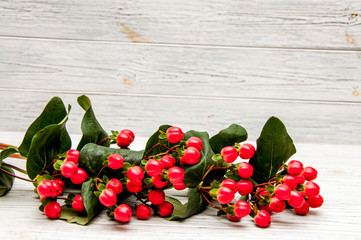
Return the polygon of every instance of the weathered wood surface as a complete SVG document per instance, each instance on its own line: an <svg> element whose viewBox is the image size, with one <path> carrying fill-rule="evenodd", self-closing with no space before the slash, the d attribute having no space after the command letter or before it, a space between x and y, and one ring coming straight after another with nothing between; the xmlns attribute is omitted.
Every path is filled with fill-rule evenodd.
<svg viewBox="0 0 361 240"><path fill-rule="evenodd" d="M273 47L339 49L360 49L361 36L360 25L361 4L359 0L350 0L346 1L332 0L315 1L311 0L298 0L290 1L276 0L230 1L205 0L199 1L187 0L165 1L167 0L135 1L114 0L94 1L77 0L59 1L14 0L10 1L2 0L0 4L0 35L7 36L66 39L84 39L94 41L115 41L165 43L212 45Z"/></svg>
<svg viewBox="0 0 361 240"><path fill-rule="evenodd" d="M325 144L296 144L297 152L293 159L301 160L306 166L314 166L319 172L319 176L316 181L321 187L321 193L326 201L320 209L314 209L306 216L299 216L288 210L282 213L272 215L272 224L268 229L256 228L251 217L247 217L238 223L233 223L222 217L217 217L215 209L209 208L200 214L181 222L174 221L170 222L154 216L145 222L133 218L129 224L120 224L110 220L106 217L104 212L87 226L72 225L59 220L48 220L38 209L40 201L36 196L30 183L15 180L14 188L4 197L0 198L0 231L3 239L46 239L51 235L52 239L95 239L191 239L241 239L284 239L288 238L295 239L334 239L338 238L351 239L359 239L361 232L358 219L361 212L357 199L361 199L361 192L357 190L361 183L359 154L361 150L361 145L353 146L339 144L335 145ZM6 142L16 145L20 143L23 133L7 132L0 132L0 142ZM143 149L146 139L137 137L133 145L134 149ZM166 194L174 194L184 200L186 191L171 191ZM11 159L7 161L18 164L24 164L23 160ZM71 136L78 140L79 136Z"/></svg>

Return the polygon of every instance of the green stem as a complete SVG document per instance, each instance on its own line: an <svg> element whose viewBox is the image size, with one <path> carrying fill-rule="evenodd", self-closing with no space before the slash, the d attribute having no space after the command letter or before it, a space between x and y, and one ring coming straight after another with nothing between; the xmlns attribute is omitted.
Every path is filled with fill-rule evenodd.
<svg viewBox="0 0 361 240"><path fill-rule="evenodd" d="M22 180L34 183L35 182L37 182L29 179L27 179L23 178L9 172L1 168L0 169L1 171L9 175Z"/></svg>
<svg viewBox="0 0 361 240"><path fill-rule="evenodd" d="M27 175L27 171L26 171L22 169L17 167L10 164L4 163L3 161L2 166L5 166L13 169Z"/></svg>

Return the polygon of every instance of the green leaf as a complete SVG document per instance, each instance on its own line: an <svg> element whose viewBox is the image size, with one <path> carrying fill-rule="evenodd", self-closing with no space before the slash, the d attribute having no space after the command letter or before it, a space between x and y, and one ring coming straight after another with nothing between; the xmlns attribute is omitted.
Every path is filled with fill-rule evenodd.
<svg viewBox="0 0 361 240"><path fill-rule="evenodd" d="M184 204L183 204L178 200L174 198L168 197L166 197L166 201L168 201L172 203L174 207L173 213L170 217L164 218L167 220L179 220L184 219L201 212L202 211L207 207L208 203L206 200L204 200L200 192L197 188L190 188L188 194L188 202Z"/></svg>
<svg viewBox="0 0 361 240"><path fill-rule="evenodd" d="M101 126L97 120L94 113L92 108L90 99L87 96L83 95L77 98L77 100L80 106L84 109L85 113L82 120L81 127L81 128L83 135L77 148L80 151L85 144L90 143L98 143L108 136L106 132ZM103 141L100 145L107 146L111 145L110 144L108 139L107 141Z"/></svg>
<svg viewBox="0 0 361 240"><path fill-rule="evenodd" d="M172 127L169 125L163 125L159 127L159 128L148 140L144 151L144 155L143 157L147 156L145 155L150 156L155 155L159 153L165 152L168 149L164 149L166 148L160 146L153 149L152 150L153 146L154 146L159 143L160 140L159 137L162 133L166 132L169 127Z"/></svg>
<svg viewBox="0 0 361 240"><path fill-rule="evenodd" d="M2 171L0 171L0 197L5 195L12 187L14 181L14 177L7 174ZM0 168L10 173L14 174L14 172L11 168L4 166L3 166Z"/></svg>
<svg viewBox="0 0 361 240"><path fill-rule="evenodd" d="M12 154L14 154L18 152L18 149L14 148L16 147L11 147L11 146L7 148L0 152L0 168L2 164L2 162L3 160L8 157Z"/></svg>
<svg viewBox="0 0 361 240"><path fill-rule="evenodd" d="M28 154L26 165L27 171L30 179L34 179L37 175L43 171L46 166L54 160L58 158L58 154L62 153L70 149L71 145L71 140L67 131L65 125L68 119L68 115L67 114L60 123L56 124L52 124L47 126L35 134L32 139L30 148ZM70 105L69 110L70 112Z"/></svg>
<svg viewBox="0 0 361 240"><path fill-rule="evenodd" d="M220 153L223 147L229 146L233 146L235 143L239 143L244 141L247 139L248 135L246 130L241 126L236 124L232 124L227 128L222 130L217 134L210 139L210 144L215 154L216 153Z"/></svg>
<svg viewBox="0 0 361 240"><path fill-rule="evenodd" d="M19 151L21 155L27 157L29 153L32 141L34 136L41 130L50 125L57 124L63 120L67 116L67 112L63 102L59 97L53 97L48 103L45 107L43 111L40 115L29 127L26 132L22 142L19 147Z"/></svg>
<svg viewBox="0 0 361 240"><path fill-rule="evenodd" d="M279 119L275 117L271 117L266 123L262 131L260 136L257 140L257 147L256 154L251 158L249 162L254 168L254 173L252 177L255 181L259 183L268 181L270 178L274 177L284 163L295 153L296 153L296 149L291 138L288 134L286 129L283 123Z"/></svg>
<svg viewBox="0 0 361 240"><path fill-rule="evenodd" d="M96 177L103 165L103 156L106 154L112 154L116 153L122 155L124 159L124 161L132 163L137 162L135 163L140 163L143 155L143 151L135 151L124 149L118 149L102 146L92 143L88 143L81 149L79 159L79 165L88 173L89 177ZM114 177L122 171L116 170L112 170L107 168L102 172L111 178Z"/></svg>

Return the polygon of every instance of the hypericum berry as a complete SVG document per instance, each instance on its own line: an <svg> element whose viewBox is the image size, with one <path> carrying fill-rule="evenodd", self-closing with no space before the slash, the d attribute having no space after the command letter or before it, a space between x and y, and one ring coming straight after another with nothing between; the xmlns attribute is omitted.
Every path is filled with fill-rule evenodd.
<svg viewBox="0 0 361 240"><path fill-rule="evenodd" d="M238 169L238 173L241 178L250 178L253 174L253 166L250 164L245 162L241 162L243 163L240 163Z"/></svg>
<svg viewBox="0 0 361 240"><path fill-rule="evenodd" d="M127 191L134 193L137 193L141 191L142 189L142 182L135 182L129 181L126 183L126 187Z"/></svg>
<svg viewBox="0 0 361 240"><path fill-rule="evenodd" d="M228 146L224 147L221 151L221 155L224 160L226 163L230 163L234 162L237 158L238 157L238 153L236 149L237 148L235 148L231 146Z"/></svg>
<svg viewBox="0 0 361 240"><path fill-rule="evenodd" d="M294 160L293 160L288 163L287 171L290 175L297 176L301 174L303 170L303 165L300 161Z"/></svg>
<svg viewBox="0 0 361 240"><path fill-rule="evenodd" d="M61 166L60 169L62 175L67 178L70 178L76 174L78 170L78 167L75 162L71 161L64 161Z"/></svg>
<svg viewBox="0 0 361 240"><path fill-rule="evenodd" d="M305 178L305 180L310 181L312 181L316 179L318 174L317 170L312 167L308 167L310 166L306 167L305 167L302 174Z"/></svg>
<svg viewBox="0 0 361 240"><path fill-rule="evenodd" d="M245 201L240 201L242 200L235 202L234 207L234 212L237 217L242 218L250 214L251 212L251 207L249 203Z"/></svg>
<svg viewBox="0 0 361 240"><path fill-rule="evenodd" d="M226 179L222 181L221 186L221 187L225 187L230 188L235 194L238 190L237 182L231 179Z"/></svg>
<svg viewBox="0 0 361 240"><path fill-rule="evenodd" d="M189 147L193 147L195 148L199 151L201 151L203 146L203 143L201 139L197 137L192 137L187 140L186 145L189 149Z"/></svg>
<svg viewBox="0 0 361 240"><path fill-rule="evenodd" d="M184 134L182 130L178 127L171 127L169 128L168 128L166 132L167 138L170 143L176 143L180 141L184 136Z"/></svg>
<svg viewBox="0 0 361 240"><path fill-rule="evenodd" d="M122 192L123 188L121 181L115 178L111 178L113 179L110 179L108 183L106 184L106 188L113 189L116 194L120 194Z"/></svg>
<svg viewBox="0 0 361 240"><path fill-rule="evenodd" d="M61 214L61 207L59 203L52 201L44 207L44 213L47 217L52 219L59 218Z"/></svg>
<svg viewBox="0 0 361 240"><path fill-rule="evenodd" d="M130 135L124 133L120 133L117 135L117 139L116 142L119 147L124 148L128 147L131 143L132 143L133 139Z"/></svg>
<svg viewBox="0 0 361 240"><path fill-rule="evenodd" d="M163 190L158 189L155 189L151 190L148 194L148 199L152 204L157 205L158 205L164 202L165 200L165 194Z"/></svg>
<svg viewBox="0 0 361 240"><path fill-rule="evenodd" d="M136 217L141 220L145 220L149 218L150 217L152 212L150 208L149 206L148 208L148 206L144 204L141 204L137 206L136 213Z"/></svg>
<svg viewBox="0 0 361 240"><path fill-rule="evenodd" d="M57 178L53 180L53 181L57 182L62 188L62 192L65 188L65 184L63 180Z"/></svg>
<svg viewBox="0 0 361 240"><path fill-rule="evenodd" d="M142 168L138 166L134 166L129 168L126 174L129 180L133 182L141 182L144 177L144 172Z"/></svg>
<svg viewBox="0 0 361 240"><path fill-rule="evenodd" d="M239 156L243 159L249 159L253 157L255 153L255 147L251 144L247 143L243 143L245 144L242 144L240 149L239 152Z"/></svg>
<svg viewBox="0 0 361 240"><path fill-rule="evenodd" d="M80 194L75 196L73 201L72 204L72 208L76 211L80 212L86 209L85 208L85 207L82 200L82 196Z"/></svg>
<svg viewBox="0 0 361 240"><path fill-rule="evenodd" d="M278 212L277 213L281 212L285 209L286 205L284 201L279 199L280 198L274 197L271 200L271 201L269 205L270 210L274 212Z"/></svg>
<svg viewBox="0 0 361 240"><path fill-rule="evenodd" d="M238 222L242 219L240 217L229 215L231 214L227 213L227 217L230 221L234 222Z"/></svg>
<svg viewBox="0 0 361 240"><path fill-rule="evenodd" d="M304 186L304 192L305 196L310 197L316 196L319 195L320 191L320 188L316 183L312 182L307 182Z"/></svg>
<svg viewBox="0 0 361 240"><path fill-rule="evenodd" d="M115 170L122 168L124 162L124 158L119 154L111 154L108 158L108 167Z"/></svg>
<svg viewBox="0 0 361 240"><path fill-rule="evenodd" d="M173 167L169 169L168 168L168 172L167 175L170 182L174 183L183 181L184 177L184 170L182 168L178 167L174 166L176 167Z"/></svg>
<svg viewBox="0 0 361 240"><path fill-rule="evenodd" d="M135 134L130 130L128 129L124 129L120 131L120 133L127 134L131 137L132 141L133 142L135 138Z"/></svg>
<svg viewBox="0 0 361 240"><path fill-rule="evenodd" d="M259 208L260 210L264 210L268 212L270 214L272 214L272 210L270 210L269 205L260 205Z"/></svg>
<svg viewBox="0 0 361 240"><path fill-rule="evenodd" d="M294 211L298 214L302 215L306 215L309 211L309 209L310 207L308 202L306 201L304 201L302 205L298 208L294 208Z"/></svg>
<svg viewBox="0 0 361 240"><path fill-rule="evenodd" d="M110 207L115 205L117 201L116 193L111 189L107 188L103 190L99 197L99 200L104 206L109 207Z"/></svg>
<svg viewBox="0 0 361 240"><path fill-rule="evenodd" d="M292 191L290 194L288 201L288 204L293 207L296 208L300 208L305 200L304 197L302 193L297 191Z"/></svg>
<svg viewBox="0 0 361 240"><path fill-rule="evenodd" d="M66 160L68 161L72 161L76 163L77 165L78 163L78 161L80 153L78 150L74 149L71 149L67 151L67 153Z"/></svg>
<svg viewBox="0 0 361 240"><path fill-rule="evenodd" d="M153 185L157 188L163 188L168 184L168 180L164 179L161 175L156 175L158 176L152 176L152 181Z"/></svg>
<svg viewBox="0 0 361 240"><path fill-rule="evenodd" d="M253 183L251 181L247 180L241 180L237 183L238 189L238 193L243 196L247 195L252 192L253 188Z"/></svg>
<svg viewBox="0 0 361 240"><path fill-rule="evenodd" d="M76 174L71 177L71 179L72 183L77 184L82 184L88 177L88 176L84 169L78 168L78 170Z"/></svg>
<svg viewBox="0 0 361 240"><path fill-rule="evenodd" d="M235 195L235 194L232 189L231 189L227 187L220 187L218 190L217 195L217 199L219 203L223 204L227 204L231 202L234 199Z"/></svg>
<svg viewBox="0 0 361 240"><path fill-rule="evenodd" d="M170 155L167 155L163 156L160 160L160 161L162 164L164 169L168 169L174 166L175 166L176 161L174 157Z"/></svg>
<svg viewBox="0 0 361 240"><path fill-rule="evenodd" d="M278 199L283 200L287 200L289 197L291 192L291 188L287 185L285 184L281 184L277 186L274 190L275 195Z"/></svg>
<svg viewBox="0 0 361 240"><path fill-rule="evenodd" d="M313 208L317 208L322 206L324 201L323 197L321 195L317 195L317 196L308 197L308 200L307 200L309 204L310 207Z"/></svg>
<svg viewBox="0 0 361 240"><path fill-rule="evenodd" d="M266 190L266 188L258 188L256 192L256 196L258 200L261 200L266 197L264 196L267 195L269 196L269 194Z"/></svg>
<svg viewBox="0 0 361 240"><path fill-rule="evenodd" d="M173 184L174 189L179 190L183 190L187 188L185 184L181 181L182 182L178 182L174 183Z"/></svg>
<svg viewBox="0 0 361 240"><path fill-rule="evenodd" d="M305 177L301 174L297 176L294 177L298 180L297 181L298 185L303 185L305 182Z"/></svg>
<svg viewBox="0 0 361 240"><path fill-rule="evenodd" d="M53 196L54 193L56 189L55 189L52 181L50 180L44 179L37 187L37 192L40 196L49 197Z"/></svg>
<svg viewBox="0 0 361 240"><path fill-rule="evenodd" d="M291 190L292 190L296 189L298 185L297 177L290 175L285 175L283 178L282 182L291 188Z"/></svg>
<svg viewBox="0 0 361 240"><path fill-rule="evenodd" d="M161 217L166 217L170 216L173 212L174 208L173 204L167 201L165 201L159 205L158 208L158 212Z"/></svg>
<svg viewBox="0 0 361 240"><path fill-rule="evenodd" d="M149 176L156 176L161 174L163 170L163 166L161 162L154 159L149 159L145 166L147 172Z"/></svg>
<svg viewBox="0 0 361 240"><path fill-rule="evenodd" d="M59 181L51 180L51 181L53 185L53 191L54 191L51 197L56 197L60 195L63 191L64 189L60 182ZM60 178L59 180L61 181Z"/></svg>
<svg viewBox="0 0 361 240"><path fill-rule="evenodd" d="M196 148L192 147L188 147L184 152L184 161L189 165L193 165L199 162L201 155L199 151Z"/></svg>
<svg viewBox="0 0 361 240"><path fill-rule="evenodd" d="M270 215L267 211L263 210L260 210L254 218L254 221L257 226L262 227L268 227L271 223L271 219Z"/></svg>
<svg viewBox="0 0 361 240"><path fill-rule="evenodd" d="M130 207L126 204L120 204L114 211L114 216L115 220L120 222L125 223L130 221L132 216L132 211Z"/></svg>

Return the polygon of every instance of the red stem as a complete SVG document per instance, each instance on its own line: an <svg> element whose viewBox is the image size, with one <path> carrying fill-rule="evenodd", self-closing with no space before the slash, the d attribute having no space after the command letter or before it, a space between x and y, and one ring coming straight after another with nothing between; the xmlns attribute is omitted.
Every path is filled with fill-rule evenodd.
<svg viewBox="0 0 361 240"><path fill-rule="evenodd" d="M37 182L29 179L27 179L23 178L9 172L1 168L0 169L1 171L9 175L22 180L34 183L35 182Z"/></svg>
<svg viewBox="0 0 361 240"><path fill-rule="evenodd" d="M112 140L111 139L110 137L107 137L103 139L98 143L96 144L99 145L108 140Z"/></svg>

